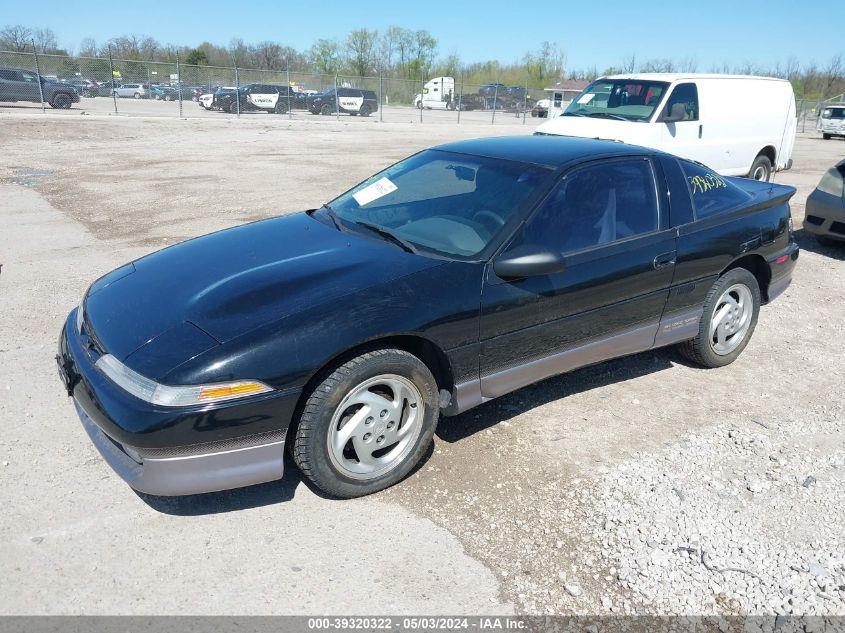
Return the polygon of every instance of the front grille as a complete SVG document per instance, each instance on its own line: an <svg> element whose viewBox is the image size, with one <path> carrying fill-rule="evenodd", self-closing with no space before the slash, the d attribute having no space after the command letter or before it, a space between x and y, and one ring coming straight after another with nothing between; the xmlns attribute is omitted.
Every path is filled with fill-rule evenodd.
<svg viewBox="0 0 845 633"><path fill-rule="evenodd" d="M824 221L824 219L820 217L812 215L807 215L806 217L806 221L810 224L818 226L822 224Z"/></svg>
<svg viewBox="0 0 845 633"><path fill-rule="evenodd" d="M845 235L845 223L841 222L834 222L831 224L830 231L833 233L842 234L840 235Z"/></svg>

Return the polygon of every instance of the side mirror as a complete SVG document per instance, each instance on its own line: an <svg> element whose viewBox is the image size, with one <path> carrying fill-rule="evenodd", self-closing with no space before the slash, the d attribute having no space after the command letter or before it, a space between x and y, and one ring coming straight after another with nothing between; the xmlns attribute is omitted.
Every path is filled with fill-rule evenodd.
<svg viewBox="0 0 845 633"><path fill-rule="evenodd" d="M528 245L521 245L504 254L493 263L493 270L498 277L505 279L515 279L536 276L540 276L558 273L563 271L565 266L564 260L561 255L536 246Z"/></svg>
<svg viewBox="0 0 845 633"><path fill-rule="evenodd" d="M686 106L682 103L676 103L671 106L669 113L663 115L662 122L671 123L684 120L686 117Z"/></svg>

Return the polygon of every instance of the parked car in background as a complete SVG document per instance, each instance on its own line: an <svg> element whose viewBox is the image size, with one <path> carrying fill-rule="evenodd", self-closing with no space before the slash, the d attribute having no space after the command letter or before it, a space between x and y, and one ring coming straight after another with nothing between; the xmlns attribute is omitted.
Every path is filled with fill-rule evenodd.
<svg viewBox="0 0 845 633"><path fill-rule="evenodd" d="M689 359L709 369L730 364L742 353L754 334L760 308L788 288L799 253L791 228L789 203L794 187L723 177L700 165L655 150L607 141L525 135L461 141L422 151L382 171L327 204L192 239L124 265L94 282L68 317L59 339L58 372L89 436L111 467L135 489L157 495L193 494L259 483L283 477L285 445L304 475L329 496L356 497L385 489L411 473L429 449L440 414L454 415L542 379L603 360L676 344ZM714 386L725 391L726 406L744 407L735 385Z"/></svg>
<svg viewBox="0 0 845 633"><path fill-rule="evenodd" d="M88 98L98 97L99 93L99 88L98 84L91 80L76 78L68 78L64 79L59 79L59 83L73 87L80 96Z"/></svg>
<svg viewBox="0 0 845 633"><path fill-rule="evenodd" d="M374 91L361 89L340 87L336 89L331 89L322 94L317 95L310 100L309 109L312 114L331 115L337 112L348 114L352 116L359 115L365 117L378 110L378 99Z"/></svg>
<svg viewBox="0 0 845 633"><path fill-rule="evenodd" d="M214 105L215 94L219 91L235 91L236 87L216 87L205 93L201 94L197 101L199 106L207 110L214 109Z"/></svg>
<svg viewBox="0 0 845 633"><path fill-rule="evenodd" d="M235 90L215 93L214 105L220 110L232 113L258 111L281 114L288 112L289 105L294 98L290 87L277 85L256 83L243 86Z"/></svg>
<svg viewBox="0 0 845 633"><path fill-rule="evenodd" d="M808 198L806 203L803 227L806 232L815 236L822 243L845 242L845 160L838 163L824 174L818 185Z"/></svg>
<svg viewBox="0 0 845 633"><path fill-rule="evenodd" d="M774 78L709 74L640 73L599 78L586 87L562 113L537 127L536 133L607 139L651 147L706 164L720 174L768 180L776 170L790 169L796 130L796 108L792 85L788 81Z"/></svg>
<svg viewBox="0 0 845 633"><path fill-rule="evenodd" d="M825 107L822 112L817 124L817 129L821 132L824 139L828 140L835 136L845 138L845 103L838 105L833 105Z"/></svg>
<svg viewBox="0 0 845 633"><path fill-rule="evenodd" d="M70 108L72 104L80 101L80 95L74 87L57 81L50 81L32 71L18 68L0 67L0 102L15 102L20 101L40 103L43 95L43 100L53 108L60 109Z"/></svg>
<svg viewBox="0 0 845 633"><path fill-rule="evenodd" d="M114 89L114 94L119 97L124 98L133 98L138 99L149 98L151 89L149 84L125 83Z"/></svg>
<svg viewBox="0 0 845 633"><path fill-rule="evenodd" d="M550 105L550 99L544 99L539 99L534 105L531 110L531 116L537 118L545 118L548 116L548 112Z"/></svg>
<svg viewBox="0 0 845 633"><path fill-rule="evenodd" d="M178 93L176 89L170 86L160 85L153 85L150 89L151 96L156 100L173 101L178 99Z"/></svg>
<svg viewBox="0 0 845 633"><path fill-rule="evenodd" d="M508 95L508 88L504 84L498 83L488 83L479 88L478 94L485 97L503 97Z"/></svg>

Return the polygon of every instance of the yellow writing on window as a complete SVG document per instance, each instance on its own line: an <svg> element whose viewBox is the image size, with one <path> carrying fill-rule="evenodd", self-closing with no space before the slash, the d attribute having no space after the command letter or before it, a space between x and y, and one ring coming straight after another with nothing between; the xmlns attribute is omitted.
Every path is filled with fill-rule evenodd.
<svg viewBox="0 0 845 633"><path fill-rule="evenodd" d="M698 176L690 177L689 180L692 186L693 195L707 192L714 189L727 187L727 183L715 174L709 174L705 176Z"/></svg>

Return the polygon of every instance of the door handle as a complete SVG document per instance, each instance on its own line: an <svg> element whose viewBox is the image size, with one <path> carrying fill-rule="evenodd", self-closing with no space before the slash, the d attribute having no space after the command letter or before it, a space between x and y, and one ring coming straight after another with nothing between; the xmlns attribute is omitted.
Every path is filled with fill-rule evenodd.
<svg viewBox="0 0 845 633"><path fill-rule="evenodd" d="M703 131L703 124L700 124L699 126L698 135L699 139L703 138L702 137Z"/></svg>
<svg viewBox="0 0 845 633"><path fill-rule="evenodd" d="M667 266L672 265L676 263L676 251L661 254L656 256L653 261L653 266L655 270L663 268Z"/></svg>

